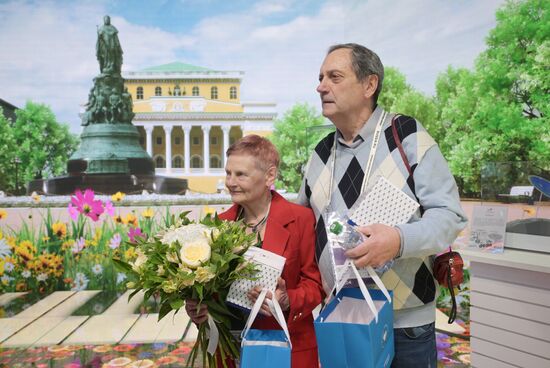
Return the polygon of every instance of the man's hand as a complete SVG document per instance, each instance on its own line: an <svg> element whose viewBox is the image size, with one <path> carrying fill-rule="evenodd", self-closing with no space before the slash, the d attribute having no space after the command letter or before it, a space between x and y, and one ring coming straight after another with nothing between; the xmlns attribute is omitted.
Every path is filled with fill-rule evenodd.
<svg viewBox="0 0 550 368"><path fill-rule="evenodd" d="M363 227L356 228L367 237L363 243L345 253L347 257L354 260L355 265L359 268L367 266L378 267L395 258L399 252L400 246L400 234L397 228L381 224L375 224Z"/></svg>
<svg viewBox="0 0 550 368"><path fill-rule="evenodd" d="M283 311L287 311L289 308L289 299L286 287L286 283L283 279L279 277L275 294L277 300ZM272 316L268 300L271 301L273 294L269 291L268 291L260 309L260 314L267 316ZM256 286L248 291L248 298L254 303L255 303L262 290L261 286Z"/></svg>
<svg viewBox="0 0 550 368"><path fill-rule="evenodd" d="M207 305L203 303L199 306L201 307L197 309L198 301L193 299L186 299L185 302L185 307L186 311L190 318L195 324L199 325L205 322L208 318L208 312Z"/></svg>

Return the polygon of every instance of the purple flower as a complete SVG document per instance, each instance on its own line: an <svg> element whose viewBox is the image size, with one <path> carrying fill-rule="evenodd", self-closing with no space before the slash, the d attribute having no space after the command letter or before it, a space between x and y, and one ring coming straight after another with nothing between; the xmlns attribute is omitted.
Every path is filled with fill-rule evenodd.
<svg viewBox="0 0 550 368"><path fill-rule="evenodd" d="M136 242L136 238L139 237L144 238L145 236L145 235L141 230L139 227L132 227L129 229L128 236L131 243L135 243Z"/></svg>

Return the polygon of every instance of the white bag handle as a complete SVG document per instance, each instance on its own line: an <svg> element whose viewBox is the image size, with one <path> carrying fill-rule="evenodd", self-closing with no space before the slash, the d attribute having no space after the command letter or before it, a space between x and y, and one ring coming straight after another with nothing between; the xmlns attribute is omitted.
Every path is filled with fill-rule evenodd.
<svg viewBox="0 0 550 368"><path fill-rule="evenodd" d="M378 320L378 310L377 310L365 284L355 265L353 261L347 260L348 266L352 270L354 275L357 280L359 288L364 298L374 315L376 323ZM369 275L373 280L378 287L386 297L391 304L391 297L385 286L378 275L371 266L367 266L366 268ZM336 282L331 294L336 290L337 295L349 279L348 272L344 272L341 280ZM330 299L330 293L329 296Z"/></svg>
<svg viewBox="0 0 550 368"><path fill-rule="evenodd" d="M241 344L243 344L245 339L244 338L250 329L257 316L260 309L267 294L268 290L264 288L261 292L256 301L251 311L246 323L245 327L241 333ZM288 329L282 310L278 302L274 297L270 301L269 298L267 303L275 319L279 324L284 332L287 338L290 348L292 348L292 346Z"/></svg>

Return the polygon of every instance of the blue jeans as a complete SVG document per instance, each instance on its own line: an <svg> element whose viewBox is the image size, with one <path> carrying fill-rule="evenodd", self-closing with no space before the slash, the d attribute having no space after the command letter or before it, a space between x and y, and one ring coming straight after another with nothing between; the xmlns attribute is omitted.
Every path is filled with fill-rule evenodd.
<svg viewBox="0 0 550 368"><path fill-rule="evenodd" d="M408 328L402 328L394 329L394 335L395 355L390 368L437 368L437 353L435 333L435 323L431 323L426 325Z"/></svg>

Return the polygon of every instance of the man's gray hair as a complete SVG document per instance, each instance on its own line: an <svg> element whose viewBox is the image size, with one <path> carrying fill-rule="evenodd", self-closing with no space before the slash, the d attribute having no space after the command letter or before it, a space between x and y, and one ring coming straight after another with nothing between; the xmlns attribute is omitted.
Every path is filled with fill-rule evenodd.
<svg viewBox="0 0 550 368"><path fill-rule="evenodd" d="M373 97L374 104L376 105L378 97L382 88L384 76L384 67L378 55L371 50L361 45L354 43L346 43L344 44L337 44L330 47L327 53L328 54L338 49L347 49L351 50L352 60L352 67L358 80L362 82L370 75L376 75L378 78L378 85Z"/></svg>

